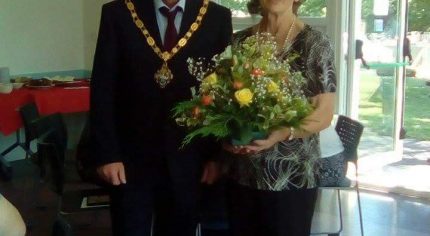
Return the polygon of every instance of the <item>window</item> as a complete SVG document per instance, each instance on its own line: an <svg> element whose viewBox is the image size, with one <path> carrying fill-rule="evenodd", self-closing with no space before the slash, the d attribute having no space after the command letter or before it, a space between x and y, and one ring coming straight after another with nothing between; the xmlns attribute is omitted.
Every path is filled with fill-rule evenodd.
<svg viewBox="0 0 430 236"><path fill-rule="evenodd" d="M247 5L250 0L212 0L222 5L231 9L233 18L233 26L235 31L248 27L255 24L259 22L259 16L251 16L248 12ZM299 10L299 16L306 18L326 18L326 13L327 5L325 0L305 0L305 1ZM311 21L319 22L316 19Z"/></svg>
<svg viewBox="0 0 430 236"><path fill-rule="evenodd" d="M325 17L326 15L326 1L320 0L305 0L299 11L299 15L301 16L308 17ZM251 14L248 13L247 4L250 0L217 0L218 3L227 7L231 9L233 14L233 17L247 17Z"/></svg>

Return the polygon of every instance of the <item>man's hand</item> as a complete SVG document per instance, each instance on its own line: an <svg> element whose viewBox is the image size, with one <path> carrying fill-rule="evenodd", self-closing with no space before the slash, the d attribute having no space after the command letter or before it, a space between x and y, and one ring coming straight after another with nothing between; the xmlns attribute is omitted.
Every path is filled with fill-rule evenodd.
<svg viewBox="0 0 430 236"><path fill-rule="evenodd" d="M102 179L107 182L113 185L117 186L121 184L126 184L125 168L122 162L114 162L116 163L112 163L104 165L98 168L97 167L97 172Z"/></svg>
<svg viewBox="0 0 430 236"><path fill-rule="evenodd" d="M203 172L202 178L201 179L201 183L209 184L210 185L212 184L218 179L219 175L219 167L217 163L213 161L209 161L205 166Z"/></svg>

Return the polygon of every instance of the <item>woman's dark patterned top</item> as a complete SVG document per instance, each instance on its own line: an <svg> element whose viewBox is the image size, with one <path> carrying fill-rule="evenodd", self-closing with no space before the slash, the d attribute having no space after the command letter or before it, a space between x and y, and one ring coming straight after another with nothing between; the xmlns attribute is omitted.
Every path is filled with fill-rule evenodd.
<svg viewBox="0 0 430 236"><path fill-rule="evenodd" d="M262 190L279 191L300 188L311 188L316 187L315 168L315 161L320 158L319 138L316 134L306 138L280 142L270 149L260 153L247 157L232 157L228 158L229 176L239 183L253 188ZM310 98L322 93L331 93L336 92L336 78L334 64L334 54L328 37L306 25L304 29L297 35L295 41L290 45L285 47L280 54L280 58L287 58L290 53L297 53L299 56L290 63L291 69L295 71L300 71L307 80L307 84L303 91L306 97ZM251 27L242 31L235 33L233 43L239 43L254 33Z"/></svg>

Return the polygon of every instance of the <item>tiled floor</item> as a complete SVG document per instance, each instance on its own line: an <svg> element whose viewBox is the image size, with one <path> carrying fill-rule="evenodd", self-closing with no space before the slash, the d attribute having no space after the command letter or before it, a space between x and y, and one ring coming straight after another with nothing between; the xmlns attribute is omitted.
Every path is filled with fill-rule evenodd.
<svg viewBox="0 0 430 236"><path fill-rule="evenodd" d="M365 192L361 192L361 198L363 218L364 233L368 236L426 236L430 235L430 202L395 195ZM325 190L320 196L320 200L314 217L313 232L320 232L321 230L330 231L335 231L339 225L337 210L337 201L335 192ZM344 229L341 235L348 236L356 236L360 235L360 230L357 200L355 192L344 191L341 196L343 209Z"/></svg>
<svg viewBox="0 0 430 236"><path fill-rule="evenodd" d="M430 235L430 203L422 200L403 197L398 195L365 192L361 191L365 236L419 236ZM49 235L55 214L55 197L46 185L34 183L33 179L28 176L37 172L29 165L25 165L15 169L20 170L12 182L4 182L0 180L0 190L19 210L26 221L32 226L27 235L34 236L44 236ZM336 229L338 225L336 198L334 192L322 192L314 220L313 229L315 231ZM76 231L76 236L110 236L110 222L107 210L94 213L89 213L72 217L73 222L79 226L92 221L90 226L82 228ZM358 216L357 200L355 192L343 191L342 196L342 201L344 225L343 236L353 236L360 235L360 230ZM210 236L217 236L226 235L225 232L212 232ZM35 207L41 205L46 206L44 210ZM208 233L202 236L209 236Z"/></svg>

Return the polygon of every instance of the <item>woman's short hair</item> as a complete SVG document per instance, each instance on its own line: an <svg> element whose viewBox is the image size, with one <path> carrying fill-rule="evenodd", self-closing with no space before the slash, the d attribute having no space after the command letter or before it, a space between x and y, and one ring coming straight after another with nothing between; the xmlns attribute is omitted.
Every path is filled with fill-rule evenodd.
<svg viewBox="0 0 430 236"><path fill-rule="evenodd" d="M260 1L262 0L251 0L247 3L247 7L250 14L260 14L262 13L262 9ZM294 2L293 7L293 13L297 15L299 7L307 0L298 0L300 1Z"/></svg>

